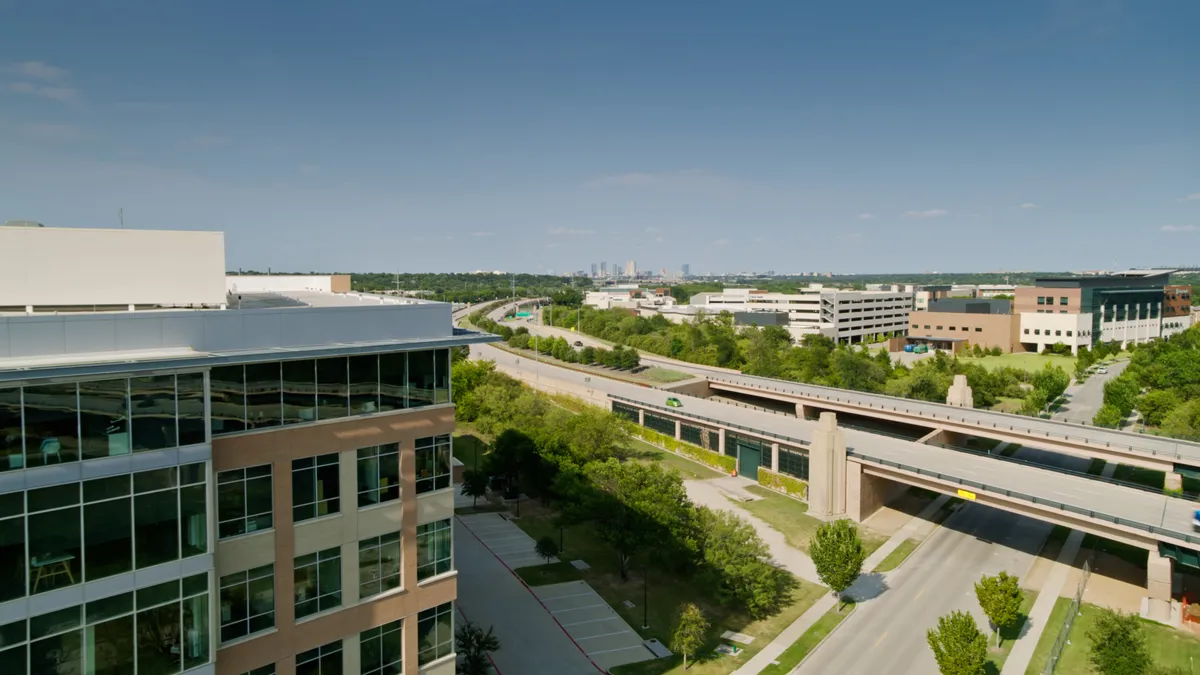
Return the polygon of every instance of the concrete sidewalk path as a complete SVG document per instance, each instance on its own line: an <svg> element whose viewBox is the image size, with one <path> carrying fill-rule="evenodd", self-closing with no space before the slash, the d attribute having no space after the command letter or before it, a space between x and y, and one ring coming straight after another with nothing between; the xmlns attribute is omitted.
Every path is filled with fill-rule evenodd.
<svg viewBox="0 0 1200 675"><path fill-rule="evenodd" d="M732 501L726 496L726 492L711 481L684 480L684 485L691 500L697 505L734 513L749 523L755 530L767 545L776 564L802 579L816 583L820 583L815 567L810 557L803 552L788 545L783 534Z"/></svg>

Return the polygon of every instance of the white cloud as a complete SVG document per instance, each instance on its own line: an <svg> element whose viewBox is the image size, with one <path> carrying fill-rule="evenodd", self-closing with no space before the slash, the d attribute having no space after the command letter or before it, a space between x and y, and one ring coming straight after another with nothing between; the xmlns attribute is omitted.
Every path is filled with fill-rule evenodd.
<svg viewBox="0 0 1200 675"><path fill-rule="evenodd" d="M713 245L718 246L724 246L729 244L729 239L725 238L719 238L713 242Z"/></svg>
<svg viewBox="0 0 1200 675"><path fill-rule="evenodd" d="M10 92L39 96L64 103L75 103L78 99L78 91L72 87L38 84L25 81L11 82L6 86Z"/></svg>
<svg viewBox="0 0 1200 675"><path fill-rule="evenodd" d="M494 236L495 232L485 231L477 231L472 233L472 237L489 237Z"/></svg>
<svg viewBox="0 0 1200 675"><path fill-rule="evenodd" d="M588 182L587 186L591 188L609 188L613 187L637 189L673 193L707 193L725 196L735 193L739 187L738 181L702 170L684 170L675 172L649 173L633 172L602 177Z"/></svg>
<svg viewBox="0 0 1200 675"><path fill-rule="evenodd" d="M1197 231L1197 226L1193 225L1165 225L1160 228L1160 231L1168 233L1189 232Z"/></svg>
<svg viewBox="0 0 1200 675"><path fill-rule="evenodd" d="M62 82L68 78L68 71L40 61L23 61L4 66L3 71L17 77L48 82Z"/></svg>
<svg viewBox="0 0 1200 675"><path fill-rule="evenodd" d="M1179 199L1180 202L1189 201L1200 201L1200 192L1196 192L1198 193L1193 193Z"/></svg>
<svg viewBox="0 0 1200 675"><path fill-rule="evenodd" d="M1029 210L1035 209L1039 208L1039 205L1031 202L1027 202L1019 205L1019 208Z"/></svg>
<svg viewBox="0 0 1200 675"><path fill-rule="evenodd" d="M865 213L859 213L858 218L860 220L872 220L876 218L875 214L863 212Z"/></svg>
<svg viewBox="0 0 1200 675"><path fill-rule="evenodd" d="M665 243L665 239L660 236L655 238L655 243Z"/></svg>
<svg viewBox="0 0 1200 675"><path fill-rule="evenodd" d="M902 216L906 218L934 218L948 215L948 211L944 209L929 209L927 210L917 210L904 212Z"/></svg>
<svg viewBox="0 0 1200 675"><path fill-rule="evenodd" d="M588 229L582 229L563 227L555 227L550 229L546 232L550 235L589 235L594 233L594 230Z"/></svg>

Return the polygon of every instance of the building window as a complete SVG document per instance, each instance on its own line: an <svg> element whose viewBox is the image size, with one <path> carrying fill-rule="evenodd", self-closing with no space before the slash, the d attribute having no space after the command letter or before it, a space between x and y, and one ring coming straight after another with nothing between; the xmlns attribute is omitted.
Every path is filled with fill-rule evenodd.
<svg viewBox="0 0 1200 675"><path fill-rule="evenodd" d="M418 665L424 665L453 653L453 603L446 603L426 610L420 611L418 615Z"/></svg>
<svg viewBox="0 0 1200 675"><path fill-rule="evenodd" d="M317 359L317 417L322 420L345 417L349 415L349 366L347 357Z"/></svg>
<svg viewBox="0 0 1200 675"><path fill-rule="evenodd" d="M217 474L218 539L222 539L248 533L269 529L273 526L272 468L270 464L221 472Z"/></svg>
<svg viewBox="0 0 1200 675"><path fill-rule="evenodd" d="M339 457L337 452L313 457L292 460L293 480L293 521L298 522L340 512L339 489Z"/></svg>
<svg viewBox="0 0 1200 675"><path fill-rule="evenodd" d="M275 627L274 564L268 565L225 576L220 579L220 642L226 642Z"/></svg>
<svg viewBox="0 0 1200 675"><path fill-rule="evenodd" d="M448 572L452 569L452 538L451 521L447 519L417 526L417 577L418 581Z"/></svg>
<svg viewBox="0 0 1200 675"><path fill-rule="evenodd" d="M358 502L359 507L369 506L399 499L399 443L391 443L357 450Z"/></svg>
<svg viewBox="0 0 1200 675"><path fill-rule="evenodd" d="M1046 304L1045 303L1045 297L1043 296L1038 296L1037 299L1037 304L1042 305Z"/></svg>
<svg viewBox="0 0 1200 675"><path fill-rule="evenodd" d="M415 444L416 484L416 493L420 494L450 487L450 466L451 442L449 434L440 436L417 439Z"/></svg>
<svg viewBox="0 0 1200 675"><path fill-rule="evenodd" d="M319 647L301 653L296 656L296 662L295 671L296 675L342 675L343 669L342 643L340 639Z"/></svg>
<svg viewBox="0 0 1200 675"><path fill-rule="evenodd" d="M809 458L807 454L801 451L786 449L781 446L779 450L779 472L786 474L805 480L809 480Z"/></svg>
<svg viewBox="0 0 1200 675"><path fill-rule="evenodd" d="M168 675L210 663L207 573L202 574L108 597L20 620L0 627L0 672L37 674L64 673L132 673L136 671L147 675Z"/></svg>
<svg viewBox="0 0 1200 675"><path fill-rule="evenodd" d="M943 326L939 325L935 328L938 330L943 330Z"/></svg>
<svg viewBox="0 0 1200 675"><path fill-rule="evenodd" d="M175 381L175 375L156 375L130 379L130 396L132 416L131 426L134 451L161 449L178 445L176 418L177 420Z"/></svg>
<svg viewBox="0 0 1200 675"><path fill-rule="evenodd" d="M1041 334L1041 330L1039 329L1034 329L1034 333L1035 335L1039 335Z"/></svg>
<svg viewBox="0 0 1200 675"><path fill-rule="evenodd" d="M1070 337L1072 336L1072 332L1073 331L1069 330L1067 331L1066 332L1066 336Z"/></svg>
<svg viewBox="0 0 1200 675"><path fill-rule="evenodd" d="M397 620L360 633L361 675L397 675L403 672L402 661L403 643L402 620Z"/></svg>
<svg viewBox="0 0 1200 675"><path fill-rule="evenodd" d="M245 368L246 414L247 429L267 428L278 426L284 423L282 407L281 366L279 362L247 364Z"/></svg>
<svg viewBox="0 0 1200 675"><path fill-rule="evenodd" d="M951 331L955 331L956 329L956 327L952 326L950 326L948 330Z"/></svg>
<svg viewBox="0 0 1200 675"><path fill-rule="evenodd" d="M1062 335L1062 331L1060 330L1055 330L1055 334L1056 336L1060 336Z"/></svg>
<svg viewBox="0 0 1200 675"><path fill-rule="evenodd" d="M975 327L974 330L976 332L982 332L982 328L980 327Z"/></svg>
<svg viewBox="0 0 1200 675"><path fill-rule="evenodd" d="M928 330L929 328L930 330L930 325L924 325L924 329Z"/></svg>
<svg viewBox="0 0 1200 675"><path fill-rule="evenodd" d="M1069 301L1068 297L1064 296L1062 296L1061 295L1059 304L1062 305L1068 305Z"/></svg>
<svg viewBox="0 0 1200 675"><path fill-rule="evenodd" d="M401 559L400 532L360 540L359 545L359 573L360 581L359 598L367 598L399 587L401 578Z"/></svg>
<svg viewBox="0 0 1200 675"><path fill-rule="evenodd" d="M276 671L274 662L249 671L241 675L275 675Z"/></svg>
<svg viewBox="0 0 1200 675"><path fill-rule="evenodd" d="M297 619L341 606L341 596L340 547L335 547L322 551L295 558L295 616Z"/></svg>

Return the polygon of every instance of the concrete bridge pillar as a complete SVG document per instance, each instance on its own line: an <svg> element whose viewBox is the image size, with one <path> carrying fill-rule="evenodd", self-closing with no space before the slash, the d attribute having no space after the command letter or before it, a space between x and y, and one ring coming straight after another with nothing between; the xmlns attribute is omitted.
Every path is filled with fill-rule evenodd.
<svg viewBox="0 0 1200 675"><path fill-rule="evenodd" d="M1148 596L1146 600L1144 618L1166 624L1172 624L1172 588L1173 572L1172 559L1161 555L1156 551L1151 551L1148 556L1147 579L1147 586Z"/></svg>
<svg viewBox="0 0 1200 675"><path fill-rule="evenodd" d="M775 472L779 471L779 443L771 443L771 452L770 469Z"/></svg>
<svg viewBox="0 0 1200 675"><path fill-rule="evenodd" d="M644 426L644 417L645 411L639 408L638 413L638 417L637 421L640 426Z"/></svg>
<svg viewBox="0 0 1200 675"><path fill-rule="evenodd" d="M717 451L724 456L726 447L726 434L724 428L718 428L718 446Z"/></svg>
<svg viewBox="0 0 1200 675"><path fill-rule="evenodd" d="M847 462L844 432L837 426L836 413L825 412L820 415L817 428L814 432L809 450L810 462L809 499L809 511L812 515L820 517L834 517L844 515L846 511Z"/></svg>
<svg viewBox="0 0 1200 675"><path fill-rule="evenodd" d="M796 410L796 416L800 419L806 419L806 413L808 412L805 405L802 403L798 402L795 404Z"/></svg>
<svg viewBox="0 0 1200 675"><path fill-rule="evenodd" d="M1182 491L1183 487L1183 478L1181 474L1173 472L1167 472L1165 475L1165 480L1164 489L1170 491Z"/></svg>
<svg viewBox="0 0 1200 675"><path fill-rule="evenodd" d="M675 422L675 429L674 436L676 440L681 440L681 423L678 419Z"/></svg>
<svg viewBox="0 0 1200 675"><path fill-rule="evenodd" d="M967 408L973 408L973 393L967 382L966 375L960 374L954 376L953 383L948 391L947 402L948 405Z"/></svg>

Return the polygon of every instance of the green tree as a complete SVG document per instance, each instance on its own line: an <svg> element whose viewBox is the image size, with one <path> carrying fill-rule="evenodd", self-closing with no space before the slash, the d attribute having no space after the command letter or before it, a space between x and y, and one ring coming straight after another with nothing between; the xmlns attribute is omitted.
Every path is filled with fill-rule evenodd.
<svg viewBox="0 0 1200 675"><path fill-rule="evenodd" d="M751 525L730 512L701 508L695 511L695 531L699 541L700 556L704 563L701 573L707 585L716 589L718 598L725 603L735 602L743 606L756 618L764 617L777 610L788 597L795 584L794 577L774 565L768 548Z"/></svg>
<svg viewBox="0 0 1200 675"><path fill-rule="evenodd" d="M997 648L1001 640L1000 630L1014 624L1019 616L1022 594L1017 577L1002 571L996 576L984 576L974 585L977 599L989 621L990 627L996 638Z"/></svg>
<svg viewBox="0 0 1200 675"><path fill-rule="evenodd" d="M469 622L462 622L457 628L455 637L456 645L456 651L463 657L457 672L463 675L487 675L492 672L491 664L488 654L497 651L501 648L499 640L495 635L491 626L485 631L476 624Z"/></svg>
<svg viewBox="0 0 1200 675"><path fill-rule="evenodd" d="M1162 425L1168 414L1183 402L1175 390L1171 389L1149 391L1137 399L1136 407L1145 423L1151 426L1158 426Z"/></svg>
<svg viewBox="0 0 1200 675"><path fill-rule="evenodd" d="M700 608L690 602L681 606L677 626L672 638L671 647L673 651L682 655L684 660L684 671L688 669L688 657L694 655L704 643L709 627L709 623Z"/></svg>
<svg viewBox="0 0 1200 675"><path fill-rule="evenodd" d="M478 470L468 469L463 472L463 482L460 490L462 495L473 498L472 506L476 507L478 498L486 496L488 480L486 472Z"/></svg>
<svg viewBox="0 0 1200 675"><path fill-rule="evenodd" d="M927 641L934 654L941 675L983 675L987 659L987 639L970 614L960 611L955 611L939 618L937 628L927 630Z"/></svg>
<svg viewBox="0 0 1200 675"><path fill-rule="evenodd" d="M553 558L559 553L559 549L557 543L553 537L547 535L539 538L535 544L535 552L538 557L544 560L546 564L549 564L551 558Z"/></svg>
<svg viewBox="0 0 1200 675"><path fill-rule="evenodd" d="M1200 399L1193 399L1175 408L1165 417L1161 428L1164 433L1172 437L1187 440L1200 440Z"/></svg>
<svg viewBox="0 0 1200 675"><path fill-rule="evenodd" d="M1089 660L1096 672L1102 675L1141 675L1148 672L1152 665L1152 657L1142 627L1140 619L1136 616L1097 607L1098 613L1092 626L1087 635L1090 641Z"/></svg>
<svg viewBox="0 0 1200 675"><path fill-rule="evenodd" d="M1108 404L1103 404L1093 418L1092 422L1095 426L1109 428L1119 428L1123 420L1123 416L1120 410L1114 405Z"/></svg>
<svg viewBox="0 0 1200 675"><path fill-rule="evenodd" d="M1045 409L1049 402L1045 391L1038 388L1029 391L1022 401L1019 412L1024 415L1037 416Z"/></svg>
<svg viewBox="0 0 1200 675"><path fill-rule="evenodd" d="M810 541L810 553L820 580L841 598L841 594L849 587L860 574L865 557L863 546L856 527L853 522L847 519L842 519L820 525Z"/></svg>
<svg viewBox="0 0 1200 675"><path fill-rule="evenodd" d="M1051 404L1064 393L1070 382L1070 377L1063 369L1048 363L1043 369L1034 374L1032 382L1035 388L1044 392L1046 400Z"/></svg>
<svg viewBox="0 0 1200 675"><path fill-rule="evenodd" d="M1122 373L1122 375L1106 383L1104 387L1104 404L1115 406L1121 413L1123 417L1129 415L1135 407L1137 398L1139 394L1139 387L1128 373Z"/></svg>

